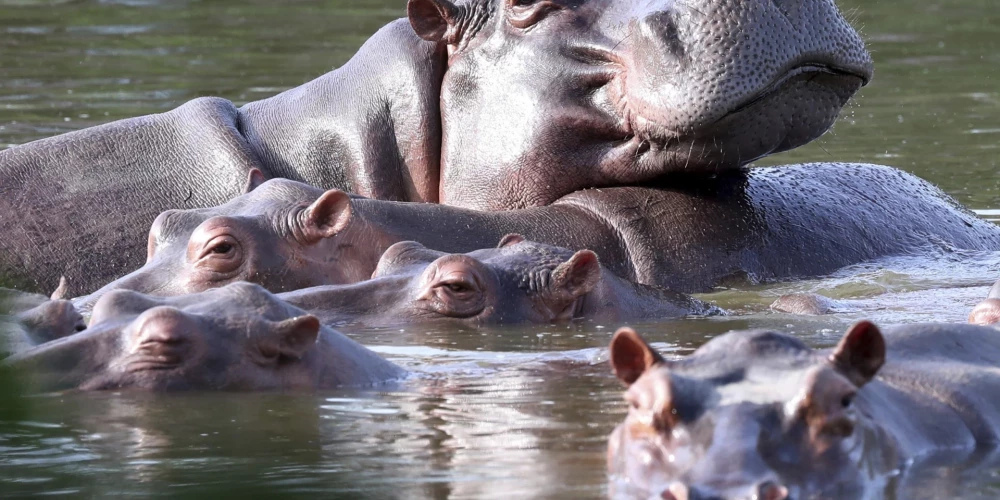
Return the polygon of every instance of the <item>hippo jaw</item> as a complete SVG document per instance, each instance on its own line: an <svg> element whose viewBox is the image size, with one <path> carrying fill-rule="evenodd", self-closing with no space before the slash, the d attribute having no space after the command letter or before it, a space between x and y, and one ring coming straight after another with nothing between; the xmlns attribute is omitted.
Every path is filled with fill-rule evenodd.
<svg viewBox="0 0 1000 500"><path fill-rule="evenodd" d="M443 128L440 201L471 208L506 209L547 204L577 189L643 183L676 172L702 173L737 168L768 154L797 147L818 137L832 125L843 105L872 77L872 63L862 41L830 1L740 0L712 0L639 2L544 0L529 3L511 0L472 0L455 5L445 0L410 0L410 21L419 36L448 45L450 62L441 89ZM428 12L442 12L436 23L427 23Z"/></svg>
<svg viewBox="0 0 1000 500"><path fill-rule="evenodd" d="M875 326L863 321L853 327L829 357L818 355L796 339L769 332L739 332L713 339L687 359L666 362L631 330L621 329L612 342L610 359L618 377L629 386L626 396L630 406L626 419L609 438L608 464L613 494L652 495L670 500L763 498L776 500L810 498L860 498L883 489L898 463L897 444L878 424L865 417L865 408L872 403L860 395L855 409L855 392L874 376L884 358L884 344Z"/></svg>

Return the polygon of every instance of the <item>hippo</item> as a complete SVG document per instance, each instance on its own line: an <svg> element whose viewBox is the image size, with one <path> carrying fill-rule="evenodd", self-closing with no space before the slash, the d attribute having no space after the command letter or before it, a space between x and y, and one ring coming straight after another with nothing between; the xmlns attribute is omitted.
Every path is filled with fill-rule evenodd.
<svg viewBox="0 0 1000 500"><path fill-rule="evenodd" d="M276 292L317 285L351 283L367 279L375 270L382 253L394 243L411 240L446 253L464 253L492 247L505 235L513 232L537 242L573 250L592 249L606 268L626 280L685 293L704 292L722 284L801 278L826 274L848 265L893 255L914 254L930 248L985 250L1000 249L1000 228L972 214L931 184L891 167L860 164L811 164L740 171L718 176L713 186L707 188L699 178L676 179L671 187L631 187L583 190L542 207L492 212L436 204L397 202L356 197L337 190L324 190L286 179L273 179L217 208L164 212L150 229L146 265L76 304L84 311L101 294L120 287L158 295L192 292L238 280L252 280Z"/></svg>
<svg viewBox="0 0 1000 500"><path fill-rule="evenodd" d="M771 331L735 331L714 338L685 358L667 361L631 329L617 331L610 345L610 362L617 377L627 386L628 415L609 437L608 458L612 496L683 500L732 499L879 498L915 458L927 459L935 453L969 457L997 444L1000 433L1000 405L994 396L1000 388L1000 336L993 328L956 324L924 324L899 326L882 331L869 321L861 321L851 326L834 349L813 350L794 337Z"/></svg>
<svg viewBox="0 0 1000 500"><path fill-rule="evenodd" d="M830 0L708 0L674 1L550 0L527 2L500 0L410 0L406 18L392 22L373 35L345 65L304 85L238 108L225 98L201 97L168 112L117 121L17 146L0 152L0 274L35 288L66 274L72 297L87 293L141 265L141 240L151 221L163 210L215 206L238 194L249 172L258 168L266 178L283 177L383 200L445 203L468 208L499 210L543 206L581 189L641 184L678 172L699 176L712 186L711 174L733 171L767 154L797 147L825 133L849 98L872 78L872 63L861 39Z"/></svg>
<svg viewBox="0 0 1000 500"><path fill-rule="evenodd" d="M6 314L13 327L14 332L7 332L7 346L0 345L0 350L16 351L73 334L87 328L83 316L71 301L62 297L66 281L62 281L59 288L49 296L22 292L10 289L0 288L0 319Z"/></svg>
<svg viewBox="0 0 1000 500"><path fill-rule="evenodd" d="M773 311L793 314L817 316L842 312L848 312L857 310L844 302L836 300L814 293L794 293L782 295L768 307Z"/></svg>
<svg viewBox="0 0 1000 500"><path fill-rule="evenodd" d="M167 298L152 297L132 291L118 290L103 296L94 308L89 327L85 331L46 343L6 358L2 365L29 373L36 389L46 391L78 389L86 391L131 389L149 391L204 390L313 390L344 386L372 385L398 379L406 375L402 369L332 329L321 325L317 318L278 299L259 285L239 282L199 293Z"/></svg>
<svg viewBox="0 0 1000 500"><path fill-rule="evenodd" d="M986 299L975 306L968 318L968 322L972 324L985 325L990 325L1000 323L1000 280L993 285L989 291Z"/></svg>
<svg viewBox="0 0 1000 500"><path fill-rule="evenodd" d="M520 234L509 234L496 247L462 254L449 254L429 249L417 242L407 241L394 244L383 253L371 280L352 285L314 287L280 294L280 298L320 318L324 324L360 323L366 326L382 326L431 322L450 322L475 326L503 324L563 322L576 319L616 322L633 320L721 314L719 309L684 294L627 281L602 268L597 255L589 250L573 251L525 240Z"/></svg>

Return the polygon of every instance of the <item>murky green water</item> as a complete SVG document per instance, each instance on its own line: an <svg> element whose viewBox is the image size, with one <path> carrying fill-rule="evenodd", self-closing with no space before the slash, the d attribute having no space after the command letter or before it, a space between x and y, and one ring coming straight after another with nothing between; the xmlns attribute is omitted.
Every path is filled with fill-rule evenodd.
<svg viewBox="0 0 1000 500"><path fill-rule="evenodd" d="M313 395L240 394L206 395L64 394L30 398L26 414L14 414L0 373L0 498L44 495L86 497L281 495L324 498L524 498L601 497L604 493L604 439L625 409L602 356L615 326L584 323L569 326L495 330L421 330L347 332L418 374L407 383L377 391L337 391ZM219 95L239 103L262 98L315 77L348 59L372 31L403 14L404 1L244 1L122 0L76 1L0 0L0 148L120 118L166 110L196 96ZM769 159L763 163L840 160L888 163L925 177L985 215L1000 208L1000 6L994 0L902 1L840 0L869 41L876 63L876 77L827 136L804 148ZM870 316L880 322L961 321L1000 273L1000 254L947 254L931 259L899 259L855 268L821 280L723 291L705 296L740 315L637 326L663 349L680 354L729 329L765 326L795 333L815 345L830 345L853 319ZM915 485L896 498L996 498L1000 493L996 461L986 460L957 467L936 467L913 474ZM823 319L771 314L766 305L788 291L816 291L844 300L854 311Z"/></svg>

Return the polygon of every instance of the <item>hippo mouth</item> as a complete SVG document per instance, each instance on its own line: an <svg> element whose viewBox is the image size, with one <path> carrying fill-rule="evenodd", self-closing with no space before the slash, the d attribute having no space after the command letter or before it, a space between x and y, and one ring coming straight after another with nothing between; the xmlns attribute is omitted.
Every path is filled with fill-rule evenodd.
<svg viewBox="0 0 1000 500"><path fill-rule="evenodd" d="M124 372L131 373L149 371L157 371L170 370L179 367L182 359L178 356L154 356L150 357L143 357L129 361L125 367Z"/></svg>
<svg viewBox="0 0 1000 500"><path fill-rule="evenodd" d="M838 80L843 80L846 85L861 87L867 85L870 81L872 75L823 63L810 62L797 65L776 79L762 90L718 119L715 123L742 112L768 98L780 93L794 80L800 80L802 76L809 81L823 75L831 76Z"/></svg>

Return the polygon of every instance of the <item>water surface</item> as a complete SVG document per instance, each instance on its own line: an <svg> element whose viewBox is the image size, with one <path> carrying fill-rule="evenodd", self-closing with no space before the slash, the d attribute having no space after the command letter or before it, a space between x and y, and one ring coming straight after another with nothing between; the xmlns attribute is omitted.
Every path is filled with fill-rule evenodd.
<svg viewBox="0 0 1000 500"><path fill-rule="evenodd" d="M415 372L413 379L391 387L310 394L143 395L131 394L59 394L32 397L25 413L0 407L0 497L190 496L274 495L328 498L598 498L604 495L604 438L624 412L618 383L609 375L603 350L617 325L584 324L493 330L357 329L346 332ZM0 148L134 115L166 111L194 97L217 94L241 105L305 82L346 61L373 31L404 13L404 1L364 0L233 1L129 0L74 1L0 0ZM876 62L876 79L844 113L832 132L810 145L760 162L766 164L814 161L861 161L894 165L926 178L990 219L1000 215L1000 9L994 0L898 1L842 0L839 4L866 36ZM815 346L831 346L850 322L865 316L886 324L925 321L960 322L1000 273L999 254L943 251L929 259L900 258L855 267L822 279L721 290L702 296L736 313L732 316L635 325L668 354L682 355L720 332L738 328L775 328L796 334ZM906 487L890 498L997 498L1000 467L987 455L948 468L929 465L906 474ZM820 292L848 303L852 311L818 319L772 313L767 306L783 292Z"/></svg>

